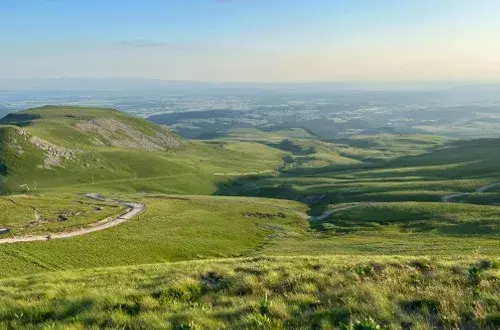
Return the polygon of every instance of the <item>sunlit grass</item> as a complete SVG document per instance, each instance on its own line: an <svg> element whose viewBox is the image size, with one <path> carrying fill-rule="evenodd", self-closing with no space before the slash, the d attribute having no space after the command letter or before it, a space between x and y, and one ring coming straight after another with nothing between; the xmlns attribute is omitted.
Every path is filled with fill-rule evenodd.
<svg viewBox="0 0 500 330"><path fill-rule="evenodd" d="M439 261L423 259L392 257L353 258L340 256L315 258L311 257L282 258L228 259L221 261L206 261L54 273L0 281L0 325L13 328L48 327L55 323L62 327L135 328L298 328L307 327L330 328L343 327L355 329L391 328L498 328L499 324L498 259L470 259Z"/></svg>

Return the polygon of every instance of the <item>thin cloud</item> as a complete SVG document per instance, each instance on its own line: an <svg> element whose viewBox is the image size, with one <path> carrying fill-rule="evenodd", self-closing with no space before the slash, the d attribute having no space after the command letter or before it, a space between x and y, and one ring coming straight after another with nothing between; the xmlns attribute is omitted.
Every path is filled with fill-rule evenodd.
<svg viewBox="0 0 500 330"><path fill-rule="evenodd" d="M136 48L162 48L170 50L184 50L188 48L185 44L168 42L150 40L146 39L137 39L133 40L126 40L120 41L117 45L121 47Z"/></svg>

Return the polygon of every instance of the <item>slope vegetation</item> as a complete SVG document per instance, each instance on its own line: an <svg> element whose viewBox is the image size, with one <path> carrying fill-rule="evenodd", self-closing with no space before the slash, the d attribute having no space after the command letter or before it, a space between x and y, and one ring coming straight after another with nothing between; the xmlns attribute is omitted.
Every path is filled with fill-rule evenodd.
<svg viewBox="0 0 500 330"><path fill-rule="evenodd" d="M168 130L145 120L132 117L111 109L47 106L9 115L0 121L0 159L1 191L6 192L28 192L37 189L44 190L71 185L83 185L87 184L101 186L103 190L153 191L199 193L210 193L216 190L216 183L225 180L224 177L215 177L214 173L236 173L274 170L281 162L281 153L277 150L250 142L233 143L223 142L206 143L202 142L191 143L183 141Z"/></svg>
<svg viewBox="0 0 500 330"><path fill-rule="evenodd" d="M150 195L137 199L141 196L121 196L128 200L136 200L146 205L146 211L137 217L112 228L82 236L46 241L0 245L0 259L10 265L0 269L0 276L10 276L54 270L151 263L206 258L243 256L260 251L268 244L288 233L303 231L307 228L307 222L301 215L305 208L299 203L281 200L235 197L161 195Z"/></svg>

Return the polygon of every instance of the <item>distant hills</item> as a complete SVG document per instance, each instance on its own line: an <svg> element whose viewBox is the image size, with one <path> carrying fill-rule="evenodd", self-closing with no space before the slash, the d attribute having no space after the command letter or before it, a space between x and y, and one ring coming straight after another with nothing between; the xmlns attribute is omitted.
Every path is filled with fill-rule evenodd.
<svg viewBox="0 0 500 330"><path fill-rule="evenodd" d="M199 87L206 83L196 82L168 81L153 79L127 78L32 78L30 79L0 79L0 90L24 91L75 91L98 90L151 90L168 88L172 90Z"/></svg>
<svg viewBox="0 0 500 330"><path fill-rule="evenodd" d="M205 90L232 90L236 89L247 90L256 89L260 90L265 89L301 92L319 92L345 90L383 90L388 91L409 90L443 90L450 89L484 91L500 90L500 83L496 82L487 83L467 82L417 82L384 82L356 81L348 82L295 82L288 83L276 82L221 82L199 81L183 81L142 78L89 78L56 77L52 78L0 78L0 90L21 91L75 91L98 90L163 90L180 91L200 89Z"/></svg>
<svg viewBox="0 0 500 330"><path fill-rule="evenodd" d="M184 120L190 120L194 119L198 120L203 119L209 119L232 118L237 118L242 116L242 111L238 110L206 110L202 111L190 111L169 113L154 115L148 117L147 119L155 123L160 125L175 124Z"/></svg>

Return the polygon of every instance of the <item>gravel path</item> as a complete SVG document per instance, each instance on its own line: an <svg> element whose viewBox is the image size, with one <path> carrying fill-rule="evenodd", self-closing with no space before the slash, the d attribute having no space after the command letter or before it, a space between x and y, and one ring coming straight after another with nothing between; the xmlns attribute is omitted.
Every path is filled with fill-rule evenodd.
<svg viewBox="0 0 500 330"><path fill-rule="evenodd" d="M22 242L45 241L56 239L67 238L84 235L90 233L110 228L127 221L138 215L144 211L145 207L144 203L128 202L129 201L112 200L98 194L88 193L84 195L89 198L101 201L114 202L124 205L128 207L126 211L120 215L109 217L98 222L91 224L91 227L79 229L72 231L57 233L43 235L23 236L0 239L0 244L5 244Z"/></svg>
<svg viewBox="0 0 500 330"><path fill-rule="evenodd" d="M321 215L317 216L313 216L309 217L309 221L322 221L326 219L335 213L351 209L362 206L373 204L374 203L368 202L361 202L363 203L358 203L342 207L334 208L336 209L331 209L324 211Z"/></svg>

